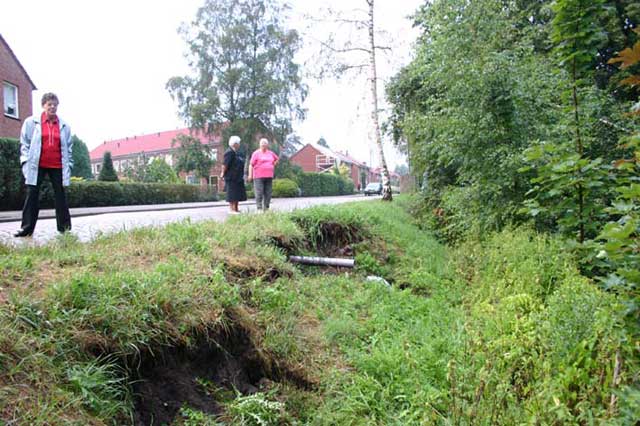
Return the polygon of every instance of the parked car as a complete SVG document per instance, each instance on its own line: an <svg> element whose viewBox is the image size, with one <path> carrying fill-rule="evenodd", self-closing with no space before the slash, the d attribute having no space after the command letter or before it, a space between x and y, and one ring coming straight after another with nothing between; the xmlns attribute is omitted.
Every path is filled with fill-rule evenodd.
<svg viewBox="0 0 640 426"><path fill-rule="evenodd" d="M379 182L372 182L368 184L367 185L364 190L364 195L367 196L376 194L377 195L381 195L382 193L382 184Z"/></svg>

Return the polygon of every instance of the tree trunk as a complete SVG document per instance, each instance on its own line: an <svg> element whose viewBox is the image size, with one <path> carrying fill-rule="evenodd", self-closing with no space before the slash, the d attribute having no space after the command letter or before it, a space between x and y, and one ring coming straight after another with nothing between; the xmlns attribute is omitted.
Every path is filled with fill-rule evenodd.
<svg viewBox="0 0 640 426"><path fill-rule="evenodd" d="M574 114L576 129L576 147L580 160L583 158L583 147L580 132L579 105L577 90L577 84L576 57L573 58L572 73L573 82L572 87ZM579 231L579 240L580 244L583 244L585 239L585 229L584 206L584 189L581 183L577 186L578 192L578 199ZM579 178L582 178L580 168L578 171Z"/></svg>
<svg viewBox="0 0 640 426"><path fill-rule="evenodd" d="M376 49L374 39L374 0L366 0L369 7L369 16L368 27L370 47L370 77L372 101L372 119L374 134L380 160L380 164L382 172L382 182L383 188L382 199L388 201L392 201L392 195L390 181L390 177L383 151L383 147L378 115L377 79L377 75L375 53Z"/></svg>

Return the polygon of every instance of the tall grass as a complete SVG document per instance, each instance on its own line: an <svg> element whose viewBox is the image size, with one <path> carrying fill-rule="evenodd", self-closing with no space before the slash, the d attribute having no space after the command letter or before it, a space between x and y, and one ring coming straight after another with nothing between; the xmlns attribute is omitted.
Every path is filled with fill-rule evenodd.
<svg viewBox="0 0 640 426"><path fill-rule="evenodd" d="M370 425L621 424L639 414L629 397L617 390L639 373L631 360L634 351L622 333L620 309L614 296L604 293L580 275L560 242L525 229L508 230L490 237L482 244L467 242L452 250L440 244L405 212L406 201L401 198L395 203L367 202L297 211L290 214L247 215L231 218L227 223L182 223L112 235L86 245L64 238L46 247L0 250L0 420L10 424L51 425L73 424L94 425L131 423L133 397L122 361L178 344L188 346L211 330L233 326L234 321L250 332L259 350L274 360L272 383L256 395L221 401L227 412L217 419L186 406L179 412L175 425L215 424L234 421L254 424ZM298 269L287 262L287 253L332 248L350 247L359 262L355 270ZM391 285L366 278L373 273L386 279Z"/></svg>

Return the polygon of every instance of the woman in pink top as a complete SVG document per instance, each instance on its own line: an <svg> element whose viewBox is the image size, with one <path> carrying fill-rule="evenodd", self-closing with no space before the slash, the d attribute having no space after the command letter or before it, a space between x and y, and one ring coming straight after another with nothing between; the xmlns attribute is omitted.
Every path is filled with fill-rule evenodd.
<svg viewBox="0 0 640 426"><path fill-rule="evenodd" d="M268 210L272 193L272 183L274 175L274 170L279 158L275 153L268 149L269 142L266 138L262 138L259 143L260 148L253 153L250 160L250 164L248 176L249 181L254 180L254 190L257 208L260 211Z"/></svg>

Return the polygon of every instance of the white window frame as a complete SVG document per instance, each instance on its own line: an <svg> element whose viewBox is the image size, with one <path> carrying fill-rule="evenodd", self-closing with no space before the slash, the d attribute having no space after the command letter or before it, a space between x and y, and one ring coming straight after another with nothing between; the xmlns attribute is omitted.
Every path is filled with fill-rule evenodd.
<svg viewBox="0 0 640 426"><path fill-rule="evenodd" d="M19 101L18 86L17 86L3 80L3 111L5 116L13 118L19 119ZM15 97L15 105L13 105L16 113L12 114L8 111L9 106L6 94L7 94L7 89L13 89Z"/></svg>

